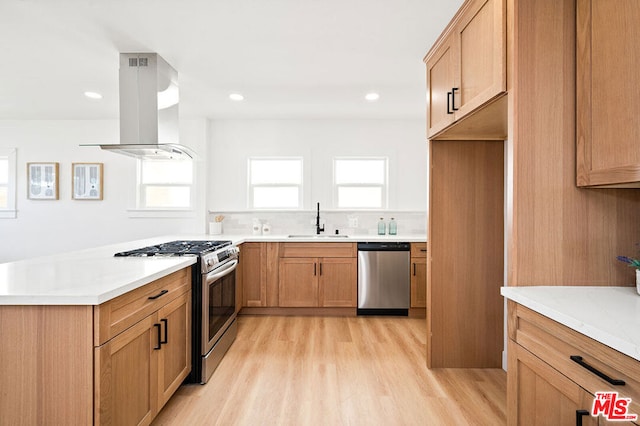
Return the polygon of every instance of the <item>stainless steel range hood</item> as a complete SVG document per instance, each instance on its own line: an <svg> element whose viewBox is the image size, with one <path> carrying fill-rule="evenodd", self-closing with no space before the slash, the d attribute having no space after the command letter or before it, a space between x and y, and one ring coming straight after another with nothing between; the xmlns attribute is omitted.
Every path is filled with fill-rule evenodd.
<svg viewBox="0 0 640 426"><path fill-rule="evenodd" d="M120 144L99 144L102 149L137 158L152 159L182 159L195 158L196 154L190 148L179 144L179 124L178 117L179 97L177 72L161 57L155 53L120 53L119 85L120 131Z"/></svg>

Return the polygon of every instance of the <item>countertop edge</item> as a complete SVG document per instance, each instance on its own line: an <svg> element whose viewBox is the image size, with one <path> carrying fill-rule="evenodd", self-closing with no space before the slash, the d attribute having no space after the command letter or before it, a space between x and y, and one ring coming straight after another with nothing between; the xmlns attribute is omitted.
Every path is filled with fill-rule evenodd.
<svg viewBox="0 0 640 426"><path fill-rule="evenodd" d="M502 296L526 307L588 337L608 346L640 362L640 347L636 344L613 334L605 328L599 325L597 319L594 318L593 322L587 322L552 307L538 300L533 299L519 290L533 288L543 290L555 289L559 287L546 286L532 287L502 287L500 292ZM635 292L635 289L628 287L606 287L611 289L628 288ZM579 291L582 287L572 287Z"/></svg>

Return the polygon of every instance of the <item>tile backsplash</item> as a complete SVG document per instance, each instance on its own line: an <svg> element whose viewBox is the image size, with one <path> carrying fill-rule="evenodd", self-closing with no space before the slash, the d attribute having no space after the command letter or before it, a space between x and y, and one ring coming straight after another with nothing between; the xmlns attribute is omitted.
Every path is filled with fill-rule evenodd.
<svg viewBox="0 0 640 426"><path fill-rule="evenodd" d="M426 212L396 211L324 211L320 210L320 222L325 228L325 234L334 234L337 229L340 234L355 235L377 235L377 224L382 216L388 228L389 221L393 216L397 224L398 235L409 234L426 234ZM263 224L268 223L271 229L271 235L296 234L315 234L316 211L303 210L305 211L255 211L251 212L243 211L209 211L209 218L211 222L215 216L223 215L223 234L252 234L253 219L257 219Z"/></svg>

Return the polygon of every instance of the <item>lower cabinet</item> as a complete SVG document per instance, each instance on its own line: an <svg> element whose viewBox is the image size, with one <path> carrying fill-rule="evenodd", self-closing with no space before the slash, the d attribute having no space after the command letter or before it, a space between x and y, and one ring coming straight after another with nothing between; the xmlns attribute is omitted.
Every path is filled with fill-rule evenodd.
<svg viewBox="0 0 640 426"><path fill-rule="evenodd" d="M148 425L169 399L191 371L191 291L189 286L181 285L182 276L170 276L167 280L150 288L142 287L97 307L96 317L101 329L107 329L123 322L131 325L94 349L95 389L95 404L94 423L114 425ZM97 341L105 340L100 336L96 336Z"/></svg>
<svg viewBox="0 0 640 426"><path fill-rule="evenodd" d="M591 407L593 400L593 396L559 372L511 340L508 347L509 357L509 380L515 391L514 399L509 414L509 425L516 425L585 425L598 425L598 419L590 416Z"/></svg>
<svg viewBox="0 0 640 426"><path fill-rule="evenodd" d="M279 265L279 307L356 307L357 301L357 262L355 258L294 258L281 258Z"/></svg>
<svg viewBox="0 0 640 426"><path fill-rule="evenodd" d="M426 290L427 272L426 243L411 243L411 285L410 308L426 308Z"/></svg>
<svg viewBox="0 0 640 426"><path fill-rule="evenodd" d="M514 302L508 301L509 315L507 417L509 425L597 425L608 424L607 416L640 414L640 362ZM599 417L591 417L595 393L607 392L610 398L602 400ZM623 397L631 400L623 411L614 398L620 403ZM610 422L617 424L633 424L623 419Z"/></svg>

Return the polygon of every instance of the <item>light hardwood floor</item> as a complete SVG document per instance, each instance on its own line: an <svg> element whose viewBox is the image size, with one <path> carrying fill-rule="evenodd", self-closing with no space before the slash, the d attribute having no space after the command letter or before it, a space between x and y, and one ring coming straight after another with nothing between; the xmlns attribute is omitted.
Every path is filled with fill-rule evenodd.
<svg viewBox="0 0 640 426"><path fill-rule="evenodd" d="M425 319L381 317L310 317L240 316L238 337L206 386L183 384L154 421L154 425L455 425L469 424L498 425L506 423L506 373L499 369L426 369L426 326Z"/></svg>

